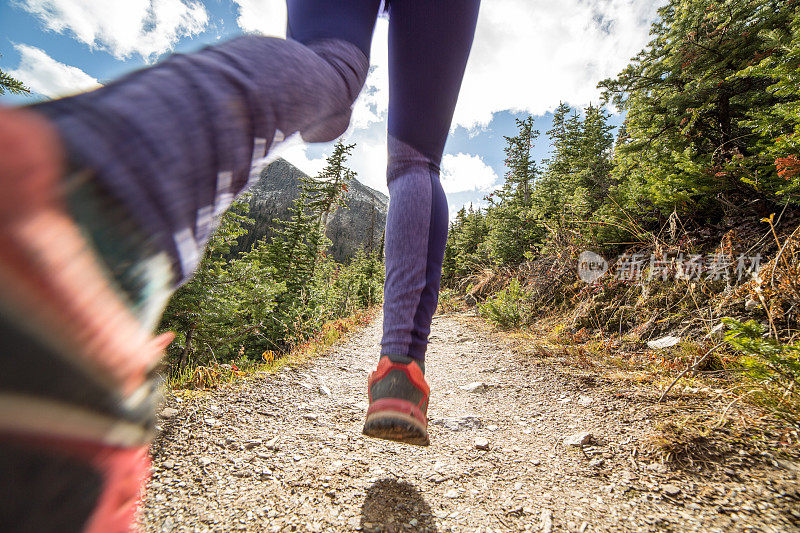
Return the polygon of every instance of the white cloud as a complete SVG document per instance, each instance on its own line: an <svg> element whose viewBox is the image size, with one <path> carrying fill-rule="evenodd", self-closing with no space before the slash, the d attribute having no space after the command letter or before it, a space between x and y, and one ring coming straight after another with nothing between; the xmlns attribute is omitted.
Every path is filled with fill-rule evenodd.
<svg viewBox="0 0 800 533"><path fill-rule="evenodd" d="M63 96L98 87L99 81L79 69L56 61L41 49L23 44L15 44L15 48L21 56L18 68L8 72L11 76L20 80L34 92L52 98Z"/></svg>
<svg viewBox="0 0 800 533"><path fill-rule="evenodd" d="M287 15L286 0L232 0L238 7L238 13L237 22L241 29L247 32L255 32L270 36L285 37L286 33Z"/></svg>
<svg viewBox="0 0 800 533"><path fill-rule="evenodd" d="M385 122L387 115L389 91L388 60L388 19L379 17L374 31L370 55L371 67L363 89L355 103L351 123L351 128L356 130L366 128L373 124Z"/></svg>
<svg viewBox="0 0 800 533"><path fill-rule="evenodd" d="M442 161L441 182L445 192L449 194L468 191L489 191L501 180L496 172L484 162L480 156L472 154L458 153L457 155L445 154Z"/></svg>
<svg viewBox="0 0 800 533"><path fill-rule="evenodd" d="M647 44L650 25L664 0L514 0L491 0L482 4L475 40L453 123L469 128L488 125L494 113L505 110L525 111L538 116L555 108L561 100L580 107L599 99L598 82L619 72Z"/></svg>
<svg viewBox="0 0 800 533"><path fill-rule="evenodd" d="M138 54L145 59L150 59L170 50L181 37L194 35L204 30L208 23L208 14L203 4L196 0L16 0L16 4L40 18L47 29L60 33L70 33L79 41L91 46L106 50L120 60Z"/></svg>
<svg viewBox="0 0 800 533"><path fill-rule="evenodd" d="M349 165L358 174L357 179L372 188L387 194L388 190L386 183L387 151L387 142L385 134L376 136L364 136L355 134L347 138L347 142L357 142Z"/></svg>
<svg viewBox="0 0 800 533"><path fill-rule="evenodd" d="M325 166L326 161L326 157L322 156L318 158L309 157L308 153L309 145L301 143L296 143L279 150L278 156L283 158L305 173L310 176L314 176L320 173Z"/></svg>

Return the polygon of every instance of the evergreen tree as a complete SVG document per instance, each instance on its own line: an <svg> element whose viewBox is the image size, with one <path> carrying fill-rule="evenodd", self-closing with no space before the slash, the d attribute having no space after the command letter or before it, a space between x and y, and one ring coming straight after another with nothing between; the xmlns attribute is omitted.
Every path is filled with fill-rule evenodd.
<svg viewBox="0 0 800 533"><path fill-rule="evenodd" d="M769 199L784 189L785 183L777 174L774 160L764 157L762 145L773 143L777 134L790 135L792 131L788 123L779 123L768 131L759 131L752 119L779 105L797 101L797 93L790 90L783 94L769 88L780 82L780 73L748 68L769 57L779 62L791 55L791 47L776 48L776 38L785 42L787 31L800 8L797 3L779 0L672 0L659 11L661 18L652 28L653 40L617 78L601 82L606 99L627 112L627 129L630 139L617 153L616 177L625 183L627 208L640 212L649 204L666 214L677 208L679 213L694 214L701 210L708 215L723 204L718 199L725 196Z"/></svg>
<svg viewBox="0 0 800 533"><path fill-rule="evenodd" d="M452 284L457 280L464 277L478 268L485 263L486 257L482 246L488 236L488 226L486 218L480 210L476 210L470 205L469 209L463 207L458 211L454 220L450 227L449 235L446 247L443 268L443 278L445 282Z"/></svg>
<svg viewBox="0 0 800 533"><path fill-rule="evenodd" d="M505 151L506 155L505 163L509 171L506 175L506 186L501 194L503 196L510 194L514 195L520 207L528 209L531 205L531 197L532 185L537 176L536 164L532 157L531 152L534 142L539 135L539 131L533 129L533 117L529 116L524 120L515 119L518 130L518 135L512 137L504 136L506 143Z"/></svg>
<svg viewBox="0 0 800 533"><path fill-rule="evenodd" d="M7 94L5 93L24 95L30 94L30 89L25 86L22 82L12 77L0 69L0 95Z"/></svg>
<svg viewBox="0 0 800 533"><path fill-rule="evenodd" d="M755 76L760 76L775 82L766 89L779 101L775 105L751 109L751 119L744 123L752 128L760 138L759 147L770 160L774 160L779 177L786 181L778 188L779 193L791 193L794 198L800 188L800 6L795 6L790 24L785 27L776 27L762 31L768 50L761 61L738 72L736 78L748 79Z"/></svg>
<svg viewBox="0 0 800 533"><path fill-rule="evenodd" d="M536 213L539 219L560 219L560 211L564 203L563 192L568 177L571 173L571 155L574 143L574 121L570 121L570 130L567 129L567 117L572 111L571 107L562 102L554 112L552 128L546 132L550 140L552 157L543 162L545 166L545 171L542 177L536 182L534 192L534 200Z"/></svg>
<svg viewBox="0 0 800 533"><path fill-rule="evenodd" d="M346 166L347 160L356 144L344 144L340 139L334 146L332 154L327 158L325 167L317 177L303 179L302 185L306 193L305 210L318 214L323 232L327 226L330 214L337 208L344 205L344 199L343 194L348 190L350 181L356 178L357 174Z"/></svg>
<svg viewBox="0 0 800 533"><path fill-rule="evenodd" d="M575 174L573 181L576 185L576 190L586 191L580 194L586 199L585 204L576 214L581 217L588 217L598 209L606 200L611 184L611 172L613 165L611 161L611 150L613 146L613 127L608 124L609 114L601 108L591 105L585 110L585 117L581 125L577 151L573 165Z"/></svg>
<svg viewBox="0 0 800 533"><path fill-rule="evenodd" d="M496 263L514 265L521 263L531 251L534 244L541 241L542 229L537 222L533 202L533 189L538 171L531 154L533 143L539 135L538 131L533 129L533 118L529 117L524 120L516 120L518 135L511 137L506 136L506 165L509 170L502 188L494 193L499 199L499 203L493 203L487 214L488 233L485 248L489 257Z"/></svg>

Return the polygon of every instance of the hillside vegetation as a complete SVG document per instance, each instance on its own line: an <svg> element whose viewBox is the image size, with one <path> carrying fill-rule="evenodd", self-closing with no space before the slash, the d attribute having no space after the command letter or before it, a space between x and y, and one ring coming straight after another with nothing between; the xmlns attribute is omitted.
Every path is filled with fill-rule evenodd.
<svg viewBox="0 0 800 533"><path fill-rule="evenodd" d="M328 220L337 209L346 207L345 193L356 174L346 166L353 145L337 143L325 169L315 179L302 175L299 190L289 210L290 217L274 220L269 236L262 237L243 251L237 251L238 241L255 222L247 215L250 208L250 195L240 197L222 218L220 227L211 239L201 264L193 278L173 295L162 318L160 330L173 330L178 336L168 349L166 371L177 385L209 386L232 376L240 369L256 364L269 364L320 336L326 337L347 326L347 319L380 302L382 295L383 269L382 250L359 248L346 265L333 260L329 252L332 243L325 235Z"/></svg>
<svg viewBox="0 0 800 533"><path fill-rule="evenodd" d="M757 403L796 425L800 422L800 345L797 341L800 280L798 276L800 184L800 2L793 0L673 0L660 10L660 20L651 28L652 42L616 77L601 82L604 104L624 112L624 125L614 133L603 105L576 110L563 103L556 111L548 135L553 146L548 160L533 161L530 149L540 135L530 118L517 121L518 131L505 139L508 173L503 187L487 197L488 208L460 210L450 228L443 277L450 290L466 294L482 315L504 328L519 328L536 336L543 352L566 352L575 363L586 367L609 364L645 374L666 388L673 378L712 378L736 400ZM587 268L585 250L598 254L595 264L605 275L589 283L579 278L579 266Z"/></svg>

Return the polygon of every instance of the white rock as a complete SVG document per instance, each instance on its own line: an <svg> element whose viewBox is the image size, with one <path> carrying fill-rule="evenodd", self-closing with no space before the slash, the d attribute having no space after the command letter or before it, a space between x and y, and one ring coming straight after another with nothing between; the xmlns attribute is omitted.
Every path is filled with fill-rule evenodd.
<svg viewBox="0 0 800 533"><path fill-rule="evenodd" d="M724 334L724 323L719 323L712 328L705 336L705 338L721 338Z"/></svg>
<svg viewBox="0 0 800 533"><path fill-rule="evenodd" d="M445 492L444 496L447 498L452 498L450 499L458 498L459 494L458 490L453 488Z"/></svg>
<svg viewBox="0 0 800 533"><path fill-rule="evenodd" d="M463 416L461 417L450 417L433 419L430 424L442 426L449 430L456 431L466 429L478 428L482 427L482 423L479 418L472 416Z"/></svg>
<svg viewBox="0 0 800 533"><path fill-rule="evenodd" d="M333 397L332 396L332 393L330 389L325 385L320 384L322 385L319 385L318 389L320 393L321 394L329 398Z"/></svg>
<svg viewBox="0 0 800 533"><path fill-rule="evenodd" d="M594 400L593 398L589 396L581 395L578 400L578 405L583 406L581 407L586 407L590 406L593 402Z"/></svg>
<svg viewBox="0 0 800 533"><path fill-rule="evenodd" d="M669 484L662 486L663 493L670 497L677 497L681 493L681 489L675 485Z"/></svg>
<svg viewBox="0 0 800 533"><path fill-rule="evenodd" d="M488 450L489 448L489 440L484 437L477 437L474 442L475 448L479 450Z"/></svg>
<svg viewBox="0 0 800 533"><path fill-rule="evenodd" d="M473 382L466 385L460 386L459 389L469 392L484 392L487 388L486 384L482 382Z"/></svg>
<svg viewBox="0 0 800 533"><path fill-rule="evenodd" d="M552 511L548 509L543 509L540 516L540 530L544 533L551 533L553 529L552 515Z"/></svg>
<svg viewBox="0 0 800 533"><path fill-rule="evenodd" d="M647 346L652 349L663 349L671 347L676 345L681 341L680 337L672 336L666 336L661 338L647 342Z"/></svg>
<svg viewBox="0 0 800 533"><path fill-rule="evenodd" d="M593 437L592 433L586 432L581 432L565 437L563 442L564 446L570 446L579 447L587 444L591 442Z"/></svg>
<svg viewBox="0 0 800 533"><path fill-rule="evenodd" d="M176 409L171 407L167 407L162 410L160 414L161 418L169 419L174 417L180 412Z"/></svg>

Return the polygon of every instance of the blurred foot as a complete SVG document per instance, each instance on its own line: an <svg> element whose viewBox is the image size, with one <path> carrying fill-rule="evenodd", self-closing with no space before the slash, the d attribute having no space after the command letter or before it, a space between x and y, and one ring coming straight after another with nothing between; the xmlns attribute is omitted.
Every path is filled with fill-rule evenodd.
<svg viewBox="0 0 800 533"><path fill-rule="evenodd" d="M74 174L68 170L67 156L55 128L43 118L28 110L0 108L0 351L3 355L0 391L0 479L15 492L0 495L0 521L6 530L66 531L71 530L128 531L142 481L147 472L147 446L153 435L154 409L159 395L153 384L152 371L172 337L170 333L154 339L143 319L158 306L132 295L156 295L153 284L131 282L154 279L129 260L135 251L127 224L118 229L114 218L102 220L104 196L97 195L89 173ZM121 216L116 208L105 208L106 212ZM100 239L109 240L108 246L98 245ZM169 278L157 285L168 286Z"/></svg>

